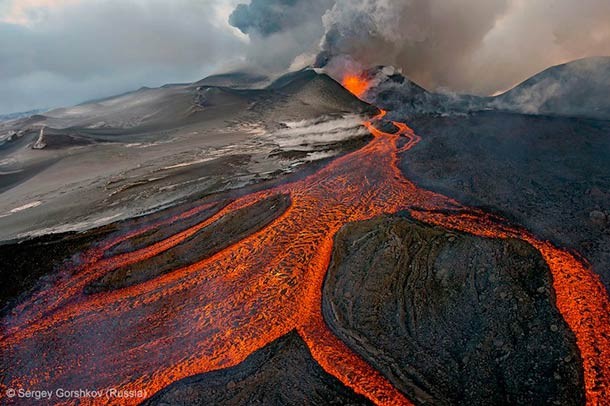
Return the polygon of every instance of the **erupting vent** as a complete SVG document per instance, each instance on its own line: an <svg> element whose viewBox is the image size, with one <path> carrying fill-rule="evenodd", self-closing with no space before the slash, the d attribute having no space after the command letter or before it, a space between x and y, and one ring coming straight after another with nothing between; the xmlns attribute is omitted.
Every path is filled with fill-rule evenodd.
<svg viewBox="0 0 610 406"><path fill-rule="evenodd" d="M359 98L360 98L366 93L370 86L369 81L359 75L349 74L343 77L342 83L345 88L353 94Z"/></svg>

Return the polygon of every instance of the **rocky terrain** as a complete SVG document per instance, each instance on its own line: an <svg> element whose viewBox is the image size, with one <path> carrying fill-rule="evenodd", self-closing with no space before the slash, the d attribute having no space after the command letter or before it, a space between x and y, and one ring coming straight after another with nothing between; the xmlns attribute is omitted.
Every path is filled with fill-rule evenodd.
<svg viewBox="0 0 610 406"><path fill-rule="evenodd" d="M45 235L13 243L0 244L0 278L3 282L0 286L0 313L4 314L12 309L15 304L30 294L33 288L44 290L45 286L56 282L58 278L70 276L75 266L83 262L82 253L95 246L97 241L134 230L148 227L166 217L171 217L185 210L190 210L202 202L198 200L164 209L148 215L111 223L108 225L81 232L69 232ZM142 235L128 240L113 249L116 253L138 248L146 244L148 240L156 241L168 236L173 231L170 227L162 230L154 229ZM176 226L187 228L191 222L198 222L221 208L221 203L188 218Z"/></svg>
<svg viewBox="0 0 610 406"><path fill-rule="evenodd" d="M320 290L298 285L291 261L324 240L315 256L321 286L326 266L322 253L331 254L330 239L344 222L356 220L347 197L330 192L346 189L358 204L382 202L403 186L408 194L418 187L452 197L462 204L498 215L544 239L582 254L610 289L610 120L604 98L608 60L600 58L551 68L496 99L431 93L391 69L379 67L368 72L375 85L366 99L391 110L388 116L407 123L420 137L387 121L374 124L387 133L379 144L385 148L400 136L398 169L388 154L389 170L375 172L381 154L361 177L350 177L364 161L332 173L332 159L365 146L373 136L361 123L378 110L355 97L320 70L306 69L273 79L243 71L211 76L195 83L142 89L121 95L0 123L0 313L5 331L19 325L29 334L17 349L1 347L25 372L35 364L22 355L49 342L42 359L53 360L71 346L96 355L108 382L120 371L131 383L134 358L141 369L176 358L166 370L144 377L152 381L182 361L196 359L183 371L214 371L178 380L156 380L166 386L144 403L152 405L241 404L370 404L330 374L314 344L327 327L350 349L417 405L585 404L583 362L573 333L557 308L552 278L540 252L521 240L482 238L425 225L401 213L346 224L335 237L331 263L321 293L324 322L315 330L308 318L279 312L291 288L320 305ZM330 202L344 220L332 231L308 235L307 224L289 223L268 241L262 233L292 213L295 220L331 224L333 211L320 209ZM242 321L265 322L269 312L276 328L267 341L255 330L256 347L244 339L227 340L233 330L250 326ZM242 197L277 186L305 180L314 200L298 189L269 194L224 212ZM258 248L271 241L286 243L286 252L267 251L282 260L268 267L263 260L247 264ZM133 358L105 360L125 341ZM397 181L377 196L374 186L389 179ZM410 209L426 211L422 201L414 199ZM318 181L313 175L323 167L327 176ZM69 371L69 382L79 382L78 374ZM263 299L277 298L269 311ZM291 318L305 318L280 329ZM435 200L434 194L418 192L428 200ZM202 370L200 361L215 365ZM291 307L302 303L290 296ZM301 275L311 277L313 265ZM256 236L241 249L239 243Z"/></svg>
<svg viewBox="0 0 610 406"><path fill-rule="evenodd" d="M555 307L550 274L545 262L535 249L522 241L484 239L423 225L399 216L387 216L345 226L336 237L332 260L324 285L323 304L325 319L339 337L382 372L413 401L421 405L490 404L530 405L535 404L583 404L582 373L574 337Z"/></svg>
<svg viewBox="0 0 610 406"><path fill-rule="evenodd" d="M422 114L429 114L440 116L492 110L497 111L512 112L530 115L545 115L590 118L606 120L610 119L610 102L607 96L610 92L610 57L594 57L579 60L548 68L501 94L489 97L430 91L421 87L390 67L375 67L364 74L372 82L373 86L366 95L365 99L402 117L412 118Z"/></svg>
<svg viewBox="0 0 610 406"><path fill-rule="evenodd" d="M144 282L175 269L187 266L210 257L217 252L231 245L263 228L282 214L290 204L290 197L282 195L278 195L260 201L248 207L240 209L225 216L208 226L204 227L185 241L162 253L141 262L114 270L88 285L85 289L85 293L94 293L121 288ZM207 210L181 225L185 230L189 223L199 223L217 211L221 207L213 206L211 210ZM137 237L142 243L149 245L163 240L162 231ZM108 252L109 256L127 248L127 252L135 251L137 247L127 240L113 252Z"/></svg>
<svg viewBox="0 0 610 406"><path fill-rule="evenodd" d="M292 332L254 353L239 365L231 368L188 378L177 382L150 398L144 405L157 406L173 405L177 406L198 405L297 405L367 405L372 404L365 398L357 395L345 387L335 378L325 372L312 358L306 346L296 332Z"/></svg>
<svg viewBox="0 0 610 406"><path fill-rule="evenodd" d="M421 186L455 198L470 206L477 206L502 215L514 223L525 227L540 237L550 240L561 246L575 249L592 263L594 271L600 275L606 287L610 288L610 167L610 122L600 120L523 115L492 112L483 112L460 116L439 117L423 116L413 118L409 123L423 139L403 157L401 165L404 172Z"/></svg>

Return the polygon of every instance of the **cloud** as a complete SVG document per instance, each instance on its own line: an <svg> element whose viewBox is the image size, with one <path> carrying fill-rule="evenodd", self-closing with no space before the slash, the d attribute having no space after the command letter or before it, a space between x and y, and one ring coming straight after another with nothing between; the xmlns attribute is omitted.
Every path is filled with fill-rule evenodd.
<svg viewBox="0 0 610 406"><path fill-rule="evenodd" d="M278 32L283 31L291 25L303 20L295 11L298 11L296 6L300 2L297 0L253 0L249 5L243 4L239 4L232 13L229 18L229 23L238 28L245 34L255 32L265 36Z"/></svg>
<svg viewBox="0 0 610 406"><path fill-rule="evenodd" d="M44 16L49 10L70 4L77 4L79 0L6 0L0 9L3 13L0 17L0 21L8 23L26 25L34 23L43 19Z"/></svg>
<svg viewBox="0 0 610 406"><path fill-rule="evenodd" d="M392 65L400 69L411 79L432 90L443 89L465 93L490 94L507 89L548 66L587 56L610 54L610 3L606 0L460 0L141 0L0 0L0 113L71 104L144 86L160 85L168 82L193 81L216 71L247 66L274 74L311 63L321 51L335 58L335 66L360 69L374 65Z"/></svg>
<svg viewBox="0 0 610 406"><path fill-rule="evenodd" d="M480 94L491 94L508 88L549 66L588 56L610 55L610 3L606 0L585 0L578 2L570 0L466 0L458 1L436 0L271 0L252 0L249 5L239 5L231 16L231 23L250 36L251 42L247 55L248 61L268 69L286 69L290 61L311 62L311 56L321 51L323 57L338 57L334 66L348 66L352 69L380 65L392 65L403 70L406 75L429 89Z"/></svg>
<svg viewBox="0 0 610 406"><path fill-rule="evenodd" d="M250 63L267 71L280 72L294 66L311 63L318 51L318 45L324 33L324 28L322 22L322 16L333 4L334 0L253 0L248 4L239 4L229 18L230 24L238 28L244 33L249 35L250 43L246 53L246 60Z"/></svg>
<svg viewBox="0 0 610 406"><path fill-rule="evenodd" d="M93 98L111 95L144 86L156 86L170 82L191 81L199 79L231 62L243 60L247 43L236 35L222 14L228 3L231 10L236 3L198 0L174 0L170 2L159 0L132 0L46 1L22 0L3 4L0 14L0 68L0 113L72 104Z"/></svg>
<svg viewBox="0 0 610 406"><path fill-rule="evenodd" d="M323 50L332 56L346 55L366 66L379 64L396 66L402 68L410 78L428 87L453 86L461 82L462 72L468 70L472 55L481 47L485 38L494 27L497 21L509 9L509 0L466 0L462 1L430 0L393 1L389 0L338 0L335 5L324 17L326 32L322 45Z"/></svg>
<svg viewBox="0 0 610 406"><path fill-rule="evenodd" d="M610 55L610 3L606 0L583 0L578 2L567 0L541 0L535 1L513 0L510 8L486 37L481 45L472 56L469 71L465 73L460 87L469 88L478 93L492 93L509 88L547 67L571 61L585 57Z"/></svg>
<svg viewBox="0 0 610 406"><path fill-rule="evenodd" d="M576 2L569 0L465 0L461 1L431 0L337 0L334 6L323 18L326 31L322 47L329 55L349 55L352 59L365 65L388 64L401 68L412 79L428 88L487 94L505 89L549 66L587 56L610 55L610 3L606 0L587 0Z"/></svg>

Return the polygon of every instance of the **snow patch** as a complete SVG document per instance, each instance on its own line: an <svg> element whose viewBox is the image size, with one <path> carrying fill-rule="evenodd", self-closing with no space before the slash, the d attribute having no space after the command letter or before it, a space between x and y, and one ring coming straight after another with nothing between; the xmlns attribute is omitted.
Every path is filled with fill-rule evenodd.
<svg viewBox="0 0 610 406"><path fill-rule="evenodd" d="M368 132L362 124L362 118L357 115L348 115L341 118L321 121L319 120L306 120L283 123L285 127L268 135L269 137L282 148L292 148L306 145L311 146L315 145L335 143L366 135Z"/></svg>
<svg viewBox="0 0 610 406"><path fill-rule="evenodd" d="M27 210L41 205L43 201L36 201L29 203L15 208L9 211L2 215L0 215L0 218L9 216L13 214Z"/></svg>

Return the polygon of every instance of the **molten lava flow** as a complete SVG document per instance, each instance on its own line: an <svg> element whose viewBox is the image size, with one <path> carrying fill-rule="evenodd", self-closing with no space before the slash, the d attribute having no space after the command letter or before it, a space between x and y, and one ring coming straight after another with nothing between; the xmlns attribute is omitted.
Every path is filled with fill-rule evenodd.
<svg viewBox="0 0 610 406"><path fill-rule="evenodd" d="M103 258L104 251L147 230L143 229L101 244L85 255L86 263L79 271L34 296L3 321L0 343L4 379L0 388L21 388L46 390L50 388L144 390L150 395L170 384L185 377L236 365L257 349L296 329L322 367L345 384L378 404L411 404L391 383L332 334L322 318L321 305L322 284L331 256L334 235L344 224L409 209L414 217L426 222L487 237L524 239L541 251L553 274L558 308L575 335L583 360L588 405L601 404L610 397L610 303L605 289L588 265L576 256L486 213L468 208L442 195L420 189L405 178L397 166L399 153L406 151L420 139L406 124L394 123L398 131L394 134L379 131L373 124L383 118L383 113L366 125L375 138L362 149L338 158L317 172L301 180L238 198L211 217L166 239L130 253ZM83 294L83 287L118 267L138 262L174 247L225 215L275 194L289 194L292 204L286 211L266 227L208 258L134 286L93 295ZM167 227L208 207L202 206L150 227ZM80 399L81 404L106 403L106 399ZM136 404L142 399L116 399L116 404Z"/></svg>
<svg viewBox="0 0 610 406"><path fill-rule="evenodd" d="M360 99L370 87L369 81L360 75L348 74L343 78L342 83L345 88Z"/></svg>

